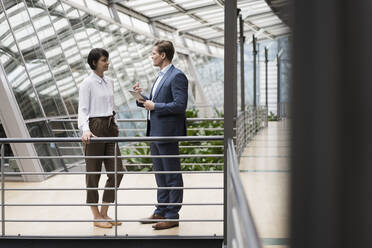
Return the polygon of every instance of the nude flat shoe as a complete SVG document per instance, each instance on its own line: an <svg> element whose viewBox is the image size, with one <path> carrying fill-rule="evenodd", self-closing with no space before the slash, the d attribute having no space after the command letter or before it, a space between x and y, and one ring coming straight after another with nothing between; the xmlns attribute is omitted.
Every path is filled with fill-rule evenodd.
<svg viewBox="0 0 372 248"><path fill-rule="evenodd" d="M107 219L107 223L108 222L114 226L115 226L115 221L113 219L109 218L105 218L106 221ZM123 225L122 224L122 222L118 221L117 222L117 226Z"/></svg>
<svg viewBox="0 0 372 248"><path fill-rule="evenodd" d="M118 221L117 221L116 225L119 226L123 225L122 224L122 222ZM115 225L115 221L109 221L110 224L114 226Z"/></svg>
<svg viewBox="0 0 372 248"><path fill-rule="evenodd" d="M114 226L109 222L93 222L93 224L95 227L104 228L111 228Z"/></svg>

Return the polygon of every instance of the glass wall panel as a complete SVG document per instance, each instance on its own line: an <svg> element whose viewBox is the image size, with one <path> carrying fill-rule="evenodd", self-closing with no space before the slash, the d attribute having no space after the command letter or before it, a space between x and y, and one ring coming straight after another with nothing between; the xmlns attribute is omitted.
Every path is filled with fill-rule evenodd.
<svg viewBox="0 0 372 248"><path fill-rule="evenodd" d="M129 27L132 27L132 22L131 17L121 12L118 12L119 17L121 22L122 23Z"/></svg>
<svg viewBox="0 0 372 248"><path fill-rule="evenodd" d="M188 102L188 108L194 108L195 106L194 107L195 99L194 101L195 84L195 80L196 80L193 76L189 67L189 65L187 57L189 55L185 55L180 53L176 53L173 60L173 63L175 66L183 71L187 77L189 82L188 89L188 97L189 95Z"/></svg>
<svg viewBox="0 0 372 248"><path fill-rule="evenodd" d="M27 127L29 131L31 137L46 137L51 136L50 130L48 125L43 121L39 122L27 123ZM47 143L45 144L36 144L34 145L38 156L58 156L58 152L55 143ZM60 169L64 167L64 161L59 159L40 159L41 164L45 172L46 171L53 171L57 169Z"/></svg>
<svg viewBox="0 0 372 248"><path fill-rule="evenodd" d="M33 17L32 20L35 25L40 42L42 44L41 49L45 54L45 57L48 69L52 71L52 78L57 88L63 99L69 114L77 114L78 106L78 91L76 83L73 77L69 66L62 50L59 36L52 22L52 20L46 5L39 1L34 0L30 2L29 8L35 7L43 8L44 11L37 16ZM49 1L52 16L58 14L55 10L57 1ZM51 90L46 88L42 94L48 94ZM57 17L53 21L58 22Z"/></svg>
<svg viewBox="0 0 372 248"><path fill-rule="evenodd" d="M47 25L40 23L46 19L41 17L42 11L38 8L26 7L23 2L20 2L6 11L9 17L8 25L10 25L13 30L16 41L19 51L24 59L25 66L29 79L32 83L36 91L29 95L38 97L43 108L45 115L49 117L54 116L66 115L66 112L55 83L53 80L52 75L48 67L46 59L41 47L40 46L40 40L35 31L35 27L31 21L30 16L39 22L38 30L47 29ZM48 35L40 35L43 37L48 37Z"/></svg>
<svg viewBox="0 0 372 248"><path fill-rule="evenodd" d="M192 53L191 56L192 60L195 65L195 68L198 74L198 77L204 94L208 99L211 108L216 108L219 110L221 110L223 106L224 74L224 64L223 59L206 56L198 54Z"/></svg>
<svg viewBox="0 0 372 248"><path fill-rule="evenodd" d="M149 24L146 23L135 18L132 19L134 28L135 28L141 31L146 32L150 34L151 34L151 30Z"/></svg>
<svg viewBox="0 0 372 248"><path fill-rule="evenodd" d="M13 33L6 18L5 14L2 10L2 6L0 4L0 39L4 45L0 46L1 62L6 72L8 81L12 89L21 110L24 119L30 119L43 117L43 115L40 104L35 93L33 86L27 74L26 68L20 55L15 42ZM8 10L10 13L23 10L16 5Z"/></svg>
<svg viewBox="0 0 372 248"><path fill-rule="evenodd" d="M291 78L291 56L290 41L288 37L283 37L278 40L279 44L279 46L282 51L280 59L280 70L281 96L281 102L284 103L288 103L290 99L289 94L289 90Z"/></svg>
<svg viewBox="0 0 372 248"><path fill-rule="evenodd" d="M107 6L98 2L94 0L85 0L88 7L89 8L95 11L99 10L100 14L106 15L105 16L110 18L111 16L110 14Z"/></svg>
<svg viewBox="0 0 372 248"><path fill-rule="evenodd" d="M5 159L4 164L5 164L4 169L5 172L18 172L20 171L17 164L15 160L7 159ZM14 156L10 144L3 144L5 145L4 150L4 155L7 156ZM0 122L0 138L7 138L5 131L2 125L1 120ZM15 175L11 177L20 177L19 175ZM1 149L1 144L0 147Z"/></svg>

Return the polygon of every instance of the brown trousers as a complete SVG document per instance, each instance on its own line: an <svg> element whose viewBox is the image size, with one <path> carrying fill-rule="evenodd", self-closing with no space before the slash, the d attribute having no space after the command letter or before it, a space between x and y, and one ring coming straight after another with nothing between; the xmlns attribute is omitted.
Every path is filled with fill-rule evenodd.
<svg viewBox="0 0 372 248"><path fill-rule="evenodd" d="M118 127L114 121L114 116L110 116L108 117L101 117L89 118L89 127L91 132L98 137L117 137L119 132ZM115 143L91 143L85 145L85 156L111 156L115 155ZM100 172L102 168L102 161L107 172L111 171L115 171L115 158L103 158L97 159L90 158L86 159L86 172ZM97 188L98 186L101 174L86 174L86 182L87 188ZM98 203L99 196L98 194L98 190L87 190L87 203ZM104 190L103 198L102 201L110 203L115 201L115 190ZM107 174L108 178L104 187L115 187L115 174ZM117 158L117 171L123 171L123 167L121 159ZM124 174L117 174L117 186L118 188ZM117 146L117 156L120 156L120 151Z"/></svg>

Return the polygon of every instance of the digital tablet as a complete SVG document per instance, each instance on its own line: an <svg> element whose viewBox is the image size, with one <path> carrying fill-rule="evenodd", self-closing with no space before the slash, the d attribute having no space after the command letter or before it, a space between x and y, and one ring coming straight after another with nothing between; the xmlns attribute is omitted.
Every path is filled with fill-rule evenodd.
<svg viewBox="0 0 372 248"><path fill-rule="evenodd" d="M129 91L133 97L135 97L138 102L146 102L144 101L148 100L148 98L140 93L137 92L133 90L129 90Z"/></svg>

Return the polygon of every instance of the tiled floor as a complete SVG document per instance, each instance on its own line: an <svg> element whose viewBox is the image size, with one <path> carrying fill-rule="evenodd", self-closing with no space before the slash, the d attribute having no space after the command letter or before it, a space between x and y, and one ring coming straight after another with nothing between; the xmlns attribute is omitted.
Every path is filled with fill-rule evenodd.
<svg viewBox="0 0 372 248"><path fill-rule="evenodd" d="M240 173L253 216L255 220L259 235L263 242L265 248L281 248L288 247L288 230L287 223L289 220L288 209L289 165L288 161L289 149L288 139L289 133L289 124L285 121L279 122L269 122L269 126L258 134L249 144L245 149L240 160Z"/></svg>
<svg viewBox="0 0 372 248"><path fill-rule="evenodd" d="M143 225L137 222L125 222L125 220L133 220L147 217L152 214L154 208L150 206L127 206L118 208L118 218L124 220L123 226L118 227L118 235L131 236L170 235L180 235L184 236L195 235L206 236L223 235L223 222L181 222L179 227L160 231L154 231L150 225ZM5 225L6 235L39 236L71 236L114 235L115 229L102 229L94 227L92 223L56 223L10 222ZM91 220L90 208L84 206L64 207L17 207L13 206L5 208L6 219L23 219L66 220L70 219L85 220ZM7 203L71 203L78 204L85 203L85 191L7 191L5 198ZM62 188L85 187L85 180L83 175L60 175L38 183L23 183L14 182L6 183L6 188ZM180 212L181 219L223 219L223 206L183 206ZM223 203L223 189L216 190L184 190L184 203ZM217 174L191 175L187 173L184 177L185 187L223 187L223 174ZM118 203L156 203L156 190L141 191L132 190L118 191ZM156 187L154 175L132 175L124 175L121 187ZM104 187L105 176L101 177L100 187ZM110 216L114 218L114 207L110 207Z"/></svg>

